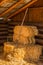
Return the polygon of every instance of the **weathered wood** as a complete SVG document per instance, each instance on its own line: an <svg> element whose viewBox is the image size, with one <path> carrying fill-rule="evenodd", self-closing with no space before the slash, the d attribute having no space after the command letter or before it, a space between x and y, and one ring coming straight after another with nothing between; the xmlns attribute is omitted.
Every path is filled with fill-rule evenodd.
<svg viewBox="0 0 43 65"><path fill-rule="evenodd" d="M43 39L36 39L36 43L39 44L43 45Z"/></svg>
<svg viewBox="0 0 43 65"><path fill-rule="evenodd" d="M31 6L29 7L32 8L43 7L43 0L36 0L38 1Z"/></svg>
<svg viewBox="0 0 43 65"><path fill-rule="evenodd" d="M32 21L37 22L35 21L39 22L39 21L43 22L43 7L38 7L40 8L30 8L29 11L29 21Z"/></svg>
<svg viewBox="0 0 43 65"><path fill-rule="evenodd" d="M5 1L6 0L4 0L2 1L1 1L0 5Z"/></svg>
<svg viewBox="0 0 43 65"><path fill-rule="evenodd" d="M43 34L38 34L36 37L36 39L43 39Z"/></svg>
<svg viewBox="0 0 43 65"><path fill-rule="evenodd" d="M39 7L38 9L38 7L36 8L32 7L34 8L29 8L29 10L27 16L25 20L26 23L28 21L33 22L43 22L43 7ZM25 11L21 12L23 13L20 13L17 15L13 17L13 20L17 22L17 24L19 20L20 22L20 24L23 18L24 14Z"/></svg>
<svg viewBox="0 0 43 65"><path fill-rule="evenodd" d="M20 1L12 6L7 10L1 14L0 13L0 17L6 14L7 13L8 13L13 9L19 5L21 2L22 4L22 0L20 0Z"/></svg>
<svg viewBox="0 0 43 65"><path fill-rule="evenodd" d="M4 43L6 41L8 32L7 31L7 26L6 22L5 22L2 20L0 20L0 45Z"/></svg>
<svg viewBox="0 0 43 65"><path fill-rule="evenodd" d="M15 15L23 11L24 10L37 1L38 0L32 0L32 1L20 9L8 17L9 18L10 18Z"/></svg>

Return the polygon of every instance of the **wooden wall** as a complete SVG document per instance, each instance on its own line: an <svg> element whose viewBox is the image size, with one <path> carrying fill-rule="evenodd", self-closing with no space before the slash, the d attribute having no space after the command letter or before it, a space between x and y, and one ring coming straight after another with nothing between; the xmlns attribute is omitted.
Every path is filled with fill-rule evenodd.
<svg viewBox="0 0 43 65"><path fill-rule="evenodd" d="M0 45L1 45L6 41L7 37L7 26L6 22L5 22L2 20L0 20Z"/></svg>
<svg viewBox="0 0 43 65"><path fill-rule="evenodd" d="M36 8L29 8L28 13L27 13L25 21L29 21L28 22L30 21L35 22L43 22L43 7L38 7ZM14 21L19 22L20 21L21 23L25 12L25 11L19 14L13 18Z"/></svg>
<svg viewBox="0 0 43 65"><path fill-rule="evenodd" d="M43 22L43 0L37 0L37 2L30 6L30 7L27 14L25 21L35 21L33 22L38 21L36 22L41 21ZM15 16L11 17L15 20L13 21L18 21L16 22L21 21L22 21L25 11L24 11L20 13Z"/></svg>
<svg viewBox="0 0 43 65"><path fill-rule="evenodd" d="M43 7L38 7L40 8L30 8L29 11L29 21L39 22L43 22Z"/></svg>

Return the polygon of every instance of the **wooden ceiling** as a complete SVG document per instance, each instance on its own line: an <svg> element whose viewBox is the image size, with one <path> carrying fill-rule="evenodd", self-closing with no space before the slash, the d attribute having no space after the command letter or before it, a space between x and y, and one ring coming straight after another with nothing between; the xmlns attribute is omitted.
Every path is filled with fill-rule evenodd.
<svg viewBox="0 0 43 65"><path fill-rule="evenodd" d="M38 0L38 1L37 0L0 0L0 17L4 17L4 18L11 18L13 16L26 9L27 7L33 7L35 5L35 6L38 6L36 5L37 4L41 2L42 3L43 0L41 1L41 0ZM34 5L31 4L35 3ZM37 2L36 1L37 1ZM36 3L35 2L36 2ZM30 6L31 5L31 6Z"/></svg>
<svg viewBox="0 0 43 65"><path fill-rule="evenodd" d="M39 7L43 7L43 0L36 0L38 1L31 6L29 7L34 8Z"/></svg>

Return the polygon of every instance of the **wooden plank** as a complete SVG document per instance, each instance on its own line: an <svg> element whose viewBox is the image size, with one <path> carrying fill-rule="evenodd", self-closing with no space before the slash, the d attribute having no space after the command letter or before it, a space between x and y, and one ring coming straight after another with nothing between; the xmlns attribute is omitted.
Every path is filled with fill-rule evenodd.
<svg viewBox="0 0 43 65"><path fill-rule="evenodd" d="M32 0L32 1L20 9L8 17L8 18L12 18L10 17L14 16L24 10L37 1L38 0Z"/></svg>
<svg viewBox="0 0 43 65"><path fill-rule="evenodd" d="M5 24L0 24L0 27L7 27L6 23L5 25L3 25Z"/></svg>
<svg viewBox="0 0 43 65"><path fill-rule="evenodd" d="M1 7L2 3L6 0L2 0L0 4Z"/></svg>
<svg viewBox="0 0 43 65"><path fill-rule="evenodd" d="M1 30L0 34L7 34L7 30L6 32L4 31L2 32Z"/></svg>
<svg viewBox="0 0 43 65"><path fill-rule="evenodd" d="M0 40L6 40L7 38L7 36L3 37L1 36Z"/></svg>
<svg viewBox="0 0 43 65"><path fill-rule="evenodd" d="M39 33L43 34L43 29L38 29Z"/></svg>
<svg viewBox="0 0 43 65"><path fill-rule="evenodd" d="M36 43L41 44L43 45L43 39L36 39Z"/></svg>
<svg viewBox="0 0 43 65"><path fill-rule="evenodd" d="M39 34L34 38L39 39L43 39L43 34Z"/></svg>
<svg viewBox="0 0 43 65"><path fill-rule="evenodd" d="M7 10L1 14L0 13L0 17L11 11L11 10L15 8L21 3L22 3L22 0L21 0L12 6Z"/></svg>
<svg viewBox="0 0 43 65"><path fill-rule="evenodd" d="M25 11L24 11L20 13L13 17L12 16L13 20L14 21L18 24L21 23L22 20L24 15ZM25 21L27 20L28 22L27 17L28 19L28 15L27 15Z"/></svg>
<svg viewBox="0 0 43 65"><path fill-rule="evenodd" d="M13 37L13 35L8 36L9 39L12 39Z"/></svg>
<svg viewBox="0 0 43 65"><path fill-rule="evenodd" d="M0 43L2 43L6 41L7 40L0 40Z"/></svg>
<svg viewBox="0 0 43 65"><path fill-rule="evenodd" d="M39 0L31 6L30 7L32 8L43 7L43 0Z"/></svg>
<svg viewBox="0 0 43 65"><path fill-rule="evenodd" d="M37 22L33 21L28 21L30 22L25 22L29 25L30 25L34 26L32 25L37 26L40 27L38 28L43 27L43 22L38 21L40 22L36 21Z"/></svg>
<svg viewBox="0 0 43 65"><path fill-rule="evenodd" d="M38 22L43 22L43 7L38 7L40 8L30 8L29 11L29 21Z"/></svg>
<svg viewBox="0 0 43 65"><path fill-rule="evenodd" d="M25 22L26 24L28 24L28 22L30 22L30 25L32 21L32 25L34 25L34 23L33 22L37 23L35 25L37 25L37 26L43 26L43 7L37 7L37 8L34 8L34 7L33 8L29 8L29 10L26 19L25 19L26 21ZM19 14L13 17L14 19L12 20L17 21L18 24L18 21L20 21L21 22L22 19L23 19L23 16L24 16L24 12L20 13ZM21 17L19 18L19 17ZM20 19L20 20L19 20Z"/></svg>

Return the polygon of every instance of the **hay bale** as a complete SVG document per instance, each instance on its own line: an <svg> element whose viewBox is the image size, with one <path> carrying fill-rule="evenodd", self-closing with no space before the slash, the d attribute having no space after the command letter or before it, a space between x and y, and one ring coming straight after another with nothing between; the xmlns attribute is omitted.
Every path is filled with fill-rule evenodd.
<svg viewBox="0 0 43 65"><path fill-rule="evenodd" d="M36 27L34 26L15 26L14 31L13 37L13 41L16 42L24 44L30 44L33 43L31 44L35 43L34 35L35 37L38 33L38 31Z"/></svg>
<svg viewBox="0 0 43 65"><path fill-rule="evenodd" d="M14 37L13 35L13 41L17 43L24 44L28 44L28 39L22 36L15 35Z"/></svg>
<svg viewBox="0 0 43 65"><path fill-rule="evenodd" d="M37 27L33 26L15 26L14 30L14 34L22 35L22 36L26 37L30 37L34 36L38 34L38 30Z"/></svg>
<svg viewBox="0 0 43 65"><path fill-rule="evenodd" d="M23 48L15 48L14 51L14 58L20 60L22 60L24 58L25 54L25 49Z"/></svg>
<svg viewBox="0 0 43 65"><path fill-rule="evenodd" d="M25 60L37 61L39 60L40 56L42 53L42 47L39 45L30 45L32 46L28 46L26 49Z"/></svg>
<svg viewBox="0 0 43 65"><path fill-rule="evenodd" d="M28 32L29 34L27 27L23 26L15 26L14 30L14 34L23 35L21 36L28 37Z"/></svg>
<svg viewBox="0 0 43 65"><path fill-rule="evenodd" d="M26 44L35 44L35 38L33 37L27 37L19 36L16 34L14 35L13 36L13 40L15 43Z"/></svg>
<svg viewBox="0 0 43 65"><path fill-rule="evenodd" d="M19 48L15 45L14 47L11 43L10 45L8 41L6 45L6 43L4 43L4 55L6 59L6 60L10 61L14 59L16 60L16 59L20 60L24 58L24 54L25 54L24 48Z"/></svg>
<svg viewBox="0 0 43 65"><path fill-rule="evenodd" d="M4 45L4 53L5 55L13 51L15 46L10 42L5 42Z"/></svg>

